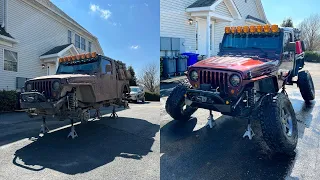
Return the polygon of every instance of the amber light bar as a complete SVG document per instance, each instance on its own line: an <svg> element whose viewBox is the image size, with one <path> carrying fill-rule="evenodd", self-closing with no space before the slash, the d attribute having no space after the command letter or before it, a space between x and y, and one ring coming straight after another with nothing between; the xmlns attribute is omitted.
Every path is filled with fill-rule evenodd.
<svg viewBox="0 0 320 180"><path fill-rule="evenodd" d="M92 52L92 53L81 54L73 56L69 56L61 58L59 58L59 63L66 62L70 62L72 61L86 59L93 58L97 57L97 53L96 52Z"/></svg>
<svg viewBox="0 0 320 180"><path fill-rule="evenodd" d="M257 26L245 26L229 27L225 27L225 32L226 34L235 33L268 33L275 33L279 32L279 26L277 25L267 25L261 26L263 25L259 25Z"/></svg>

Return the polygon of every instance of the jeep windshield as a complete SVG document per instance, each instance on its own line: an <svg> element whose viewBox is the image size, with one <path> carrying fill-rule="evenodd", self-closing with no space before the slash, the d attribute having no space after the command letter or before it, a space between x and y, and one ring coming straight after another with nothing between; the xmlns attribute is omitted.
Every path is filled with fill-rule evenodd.
<svg viewBox="0 0 320 180"><path fill-rule="evenodd" d="M226 34L224 38L222 43L222 47L221 47L223 51L237 52L245 53L247 54L254 51L255 53L260 50L260 53L264 53L267 51L277 51L281 48L280 45L281 45L280 38L280 34L248 34L244 33L246 34Z"/></svg>
<svg viewBox="0 0 320 180"><path fill-rule="evenodd" d="M81 63L76 64L72 63L64 63L60 64L56 74L90 74L94 72L98 69L99 65L99 64L96 60L95 62Z"/></svg>

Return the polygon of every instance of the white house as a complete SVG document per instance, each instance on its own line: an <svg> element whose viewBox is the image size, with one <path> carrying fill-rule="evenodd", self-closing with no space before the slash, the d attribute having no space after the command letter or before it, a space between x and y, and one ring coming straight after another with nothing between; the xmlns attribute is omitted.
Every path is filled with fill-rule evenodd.
<svg viewBox="0 0 320 180"><path fill-rule="evenodd" d="M92 52L103 53L97 38L76 22L48 0L0 0L0 85L0 89L11 90L20 89L23 85L26 78L31 78L43 75L54 74L59 63L58 58L69 55L74 55L86 52Z"/></svg>
<svg viewBox="0 0 320 180"><path fill-rule="evenodd" d="M218 53L219 49L219 44L223 37L225 26L254 25L263 25L268 23L261 1L262 0L160 0L160 36L163 37L180 38L184 39L183 47L184 45L184 51L189 52L195 52L201 55L205 55L209 57ZM161 55L163 56L165 52L161 51Z"/></svg>

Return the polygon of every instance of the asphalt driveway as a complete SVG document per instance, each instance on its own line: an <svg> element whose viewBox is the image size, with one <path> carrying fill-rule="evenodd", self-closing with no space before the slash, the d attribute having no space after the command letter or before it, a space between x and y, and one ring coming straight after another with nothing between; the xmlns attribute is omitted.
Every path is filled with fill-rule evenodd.
<svg viewBox="0 0 320 180"><path fill-rule="evenodd" d="M269 156L268 150L264 148L266 145L262 139L259 125L257 121L253 124L253 129L256 134L252 141L242 138L247 124L247 120L223 116L219 113L214 113L217 125L212 130L205 126L209 112L208 110L199 109L187 123L180 123L169 116L166 112L164 107L167 97L177 83L166 84L162 84L161 89L162 96L161 101L161 116L160 121L161 146L160 150L161 156L160 164L161 170L160 172L162 180L183 179L183 180L194 179L280 179L319 179L320 175L320 146L319 148L320 137L320 64L307 63L305 68L311 72L316 90L316 99L309 105L305 104L296 85L292 86L288 86L287 91L296 113L297 118L303 122L299 124L299 139L295 157L291 158L273 156Z"/></svg>
<svg viewBox="0 0 320 180"><path fill-rule="evenodd" d="M48 125L51 131L43 137L39 138L38 135L41 122L41 118L33 119L28 118L25 113L18 113L0 114L0 179L10 180L17 179L96 179L159 179L160 174L159 165L160 138L159 131L159 102L148 102L145 104L130 104L130 109L123 110L122 108L117 109L119 118L115 119L109 118L111 110L107 108L102 111L103 117L101 120L90 121L86 124L77 124L75 127L79 137L73 140L66 138L70 130L69 121L61 122L56 120L48 119Z"/></svg>

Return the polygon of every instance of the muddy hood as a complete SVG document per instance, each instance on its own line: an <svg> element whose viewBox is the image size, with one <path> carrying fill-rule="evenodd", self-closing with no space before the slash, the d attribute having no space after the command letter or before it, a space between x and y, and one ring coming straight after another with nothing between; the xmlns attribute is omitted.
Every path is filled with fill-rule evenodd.
<svg viewBox="0 0 320 180"><path fill-rule="evenodd" d="M244 57L223 57L215 56L217 57L212 57L205 60L199 62L191 66L193 68L209 68L222 70L226 70L226 71L230 70L239 72L245 75L250 71L251 71L254 76L257 76L265 73L266 72L272 72L278 66L279 62L278 60L260 59L256 58Z"/></svg>
<svg viewBox="0 0 320 180"><path fill-rule="evenodd" d="M59 74L55 75L50 75L38 77L31 79L31 81L38 80L42 80L57 79L66 80L70 83L74 83L89 82L93 81L95 77L94 75L80 74Z"/></svg>

